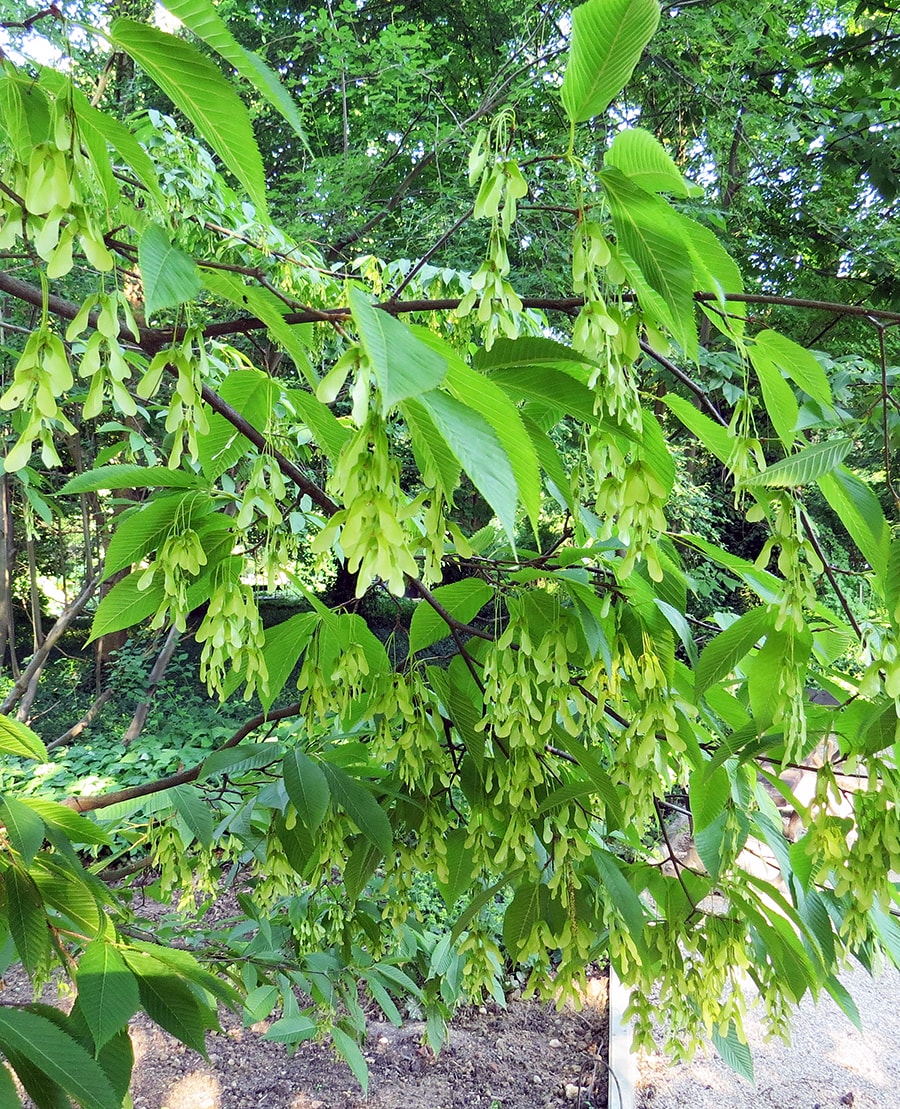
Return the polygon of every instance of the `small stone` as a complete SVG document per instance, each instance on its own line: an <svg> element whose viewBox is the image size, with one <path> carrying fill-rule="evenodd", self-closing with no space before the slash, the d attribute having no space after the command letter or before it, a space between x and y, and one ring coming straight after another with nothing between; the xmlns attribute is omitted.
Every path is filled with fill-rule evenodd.
<svg viewBox="0 0 900 1109"><path fill-rule="evenodd" d="M564 1088L564 1092L566 1100L575 1100L579 1096L581 1089L579 1086L571 1083L567 1083Z"/></svg>
<svg viewBox="0 0 900 1109"><path fill-rule="evenodd" d="M536 1085L541 1085L543 1080L539 1074L535 1074L533 1077L533 1083Z"/></svg>
<svg viewBox="0 0 900 1109"><path fill-rule="evenodd" d="M561 1048L563 1045L561 1040L555 1037L549 1040L548 1046L552 1048Z"/></svg>

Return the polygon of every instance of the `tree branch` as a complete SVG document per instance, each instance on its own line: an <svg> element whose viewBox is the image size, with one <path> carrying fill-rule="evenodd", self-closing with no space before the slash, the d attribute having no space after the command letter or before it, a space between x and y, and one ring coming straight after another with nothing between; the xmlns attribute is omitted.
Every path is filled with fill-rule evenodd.
<svg viewBox="0 0 900 1109"><path fill-rule="evenodd" d="M97 795L71 797L62 802L68 807L82 813L104 809L120 802L152 795L197 780L203 765L202 761L190 768L169 776L136 786ZM298 714L301 708L298 702L282 709L260 714L252 718L239 729L223 744L210 754L235 747L257 728L265 724L273 724Z"/></svg>

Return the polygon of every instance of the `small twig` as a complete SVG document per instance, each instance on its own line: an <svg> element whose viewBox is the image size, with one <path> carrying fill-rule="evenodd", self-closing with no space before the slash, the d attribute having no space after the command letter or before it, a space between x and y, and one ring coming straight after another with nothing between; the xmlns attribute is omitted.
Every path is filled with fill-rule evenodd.
<svg viewBox="0 0 900 1109"><path fill-rule="evenodd" d="M851 609L848 601L837 582L835 575L822 550L812 524L803 508L800 513L802 523L810 543L823 566L824 571L845 613L850 624L859 639L863 638L862 630Z"/></svg>
<svg viewBox="0 0 900 1109"><path fill-rule="evenodd" d="M437 241L416 263L390 296L389 300L394 301L435 254L453 235L460 228L467 222L474 212L474 207L470 207L453 225L450 229L441 236Z"/></svg>

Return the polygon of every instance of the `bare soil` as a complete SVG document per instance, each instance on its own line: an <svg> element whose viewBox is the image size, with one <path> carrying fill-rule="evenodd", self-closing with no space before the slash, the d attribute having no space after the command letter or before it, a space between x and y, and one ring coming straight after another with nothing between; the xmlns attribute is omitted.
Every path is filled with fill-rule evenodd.
<svg viewBox="0 0 900 1109"><path fill-rule="evenodd" d="M372 1021L364 1051L371 1072L367 1098L346 1066L326 1045L303 1043L290 1057L283 1046L263 1040L264 1023L245 1030L234 1018L223 1021L223 1033L208 1037L208 1062L185 1048L143 1017L131 1027L136 1057L133 1087L135 1109L407 1109L535 1109L579 1105L586 1109L606 1109L606 1019L605 988L580 1013L535 1002L510 1001L508 1009L470 1008L458 1014L451 1027L450 1042L437 1057L421 1045L423 1026L412 1022L398 1029L387 1023Z"/></svg>
<svg viewBox="0 0 900 1109"><path fill-rule="evenodd" d="M207 1060L178 1042L140 1013L129 1025L135 1054L132 1090L134 1109L377 1109L563 1109L607 1109L608 979L593 978L581 1012L568 1006L559 1013L553 1004L510 998L507 1007L468 1007L458 1012L451 1025L449 1043L437 1057L421 1043L424 1025L411 1021L399 1029L386 1022L371 1020L363 1050L371 1071L367 1097L347 1067L327 1045L306 1042L291 1055L283 1045L264 1040L266 1021L245 1029L236 1013L222 1012L222 1031L207 1036ZM6 978L2 1002L23 1004L31 1000L30 987L21 971L11 971ZM65 1005L51 987L42 1000Z"/></svg>

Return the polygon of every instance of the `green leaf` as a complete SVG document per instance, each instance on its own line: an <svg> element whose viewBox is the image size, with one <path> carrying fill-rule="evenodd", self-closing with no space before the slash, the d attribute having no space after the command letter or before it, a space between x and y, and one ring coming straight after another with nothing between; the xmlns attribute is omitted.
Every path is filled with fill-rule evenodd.
<svg viewBox="0 0 900 1109"><path fill-rule="evenodd" d="M823 984L825 989L856 1028L861 1031L863 1027L861 1017L857 1005L847 989L835 975L831 975Z"/></svg>
<svg viewBox="0 0 900 1109"><path fill-rule="evenodd" d="M193 300L202 288L198 269L192 258L171 243L164 229L157 224L150 222L140 239L138 249L138 256L146 303L146 312L148 317L166 308L175 307Z"/></svg>
<svg viewBox="0 0 900 1109"><path fill-rule="evenodd" d="M180 528L192 527L197 529L199 519L210 512L212 504L208 494L199 491L160 495L140 507L123 515L110 541L104 565L104 573L107 578L118 571L139 561L152 551L157 550L172 528L177 517Z"/></svg>
<svg viewBox="0 0 900 1109"><path fill-rule="evenodd" d="M572 11L572 40L561 91L562 100L567 117L573 124L587 120L603 112L629 80L644 48L654 34L660 18L660 9L656 0L588 0Z"/></svg>
<svg viewBox="0 0 900 1109"><path fill-rule="evenodd" d="M474 919L484 906L490 902L500 890L515 880L522 873L520 869L502 877L496 882L480 891L469 903L466 908L457 919L451 931L451 943L455 943L466 929L469 923Z"/></svg>
<svg viewBox="0 0 900 1109"><path fill-rule="evenodd" d="M696 668L695 697L699 699L710 686L733 671L735 667L749 652L760 639L774 628L775 615L768 606L758 606L746 613L708 643L701 654Z"/></svg>
<svg viewBox="0 0 900 1109"><path fill-rule="evenodd" d="M721 767L713 769L707 764L690 774L689 792L691 812L695 829L701 829L712 823L724 810L731 795L731 787L727 772Z"/></svg>
<svg viewBox="0 0 900 1109"><path fill-rule="evenodd" d="M299 110L277 74L256 54L248 50L237 42L225 23L208 0L166 0L164 6L186 26L233 66L282 116L301 139L305 147L309 150Z"/></svg>
<svg viewBox="0 0 900 1109"><path fill-rule="evenodd" d="M641 128L626 128L616 134L604 158L604 164L616 167L645 191L664 193L684 198L689 196L688 184L671 157L659 141L649 132Z"/></svg>
<svg viewBox="0 0 900 1109"><path fill-rule="evenodd" d="M676 221L672 220L672 210L666 201L641 189L614 167L600 171L598 176L607 196L619 243L638 267L647 283L663 300L671 313L675 337L688 355L692 356L696 342L695 335L693 289L693 270L690 257Z"/></svg>
<svg viewBox="0 0 900 1109"><path fill-rule="evenodd" d="M288 389L285 394L287 402L299 417L306 423L324 454L333 462L337 460L345 444L352 434L349 428L338 421L330 409L311 394L298 389Z"/></svg>
<svg viewBox="0 0 900 1109"><path fill-rule="evenodd" d="M316 1022L304 1014L294 1014L296 1015L281 1018L272 1023L263 1035L264 1040L294 1045L314 1037L318 1031Z"/></svg>
<svg viewBox="0 0 900 1109"><path fill-rule="evenodd" d="M246 108L216 65L186 41L136 21L120 18L112 23L111 36L114 43L137 62L147 74L197 128L201 138L209 144L245 188L260 217L266 217L265 172Z"/></svg>
<svg viewBox="0 0 900 1109"><path fill-rule="evenodd" d="M900 536L890 541L885 572L883 579L883 592L885 603L889 613L893 615L895 622L900 622Z"/></svg>
<svg viewBox="0 0 900 1109"><path fill-rule="evenodd" d="M87 946L79 962L76 976L79 1006L96 1045L99 1049L123 1028L140 1007L140 998L136 979L115 946L101 940L96 940Z"/></svg>
<svg viewBox="0 0 900 1109"><path fill-rule="evenodd" d="M309 325L292 325L285 320L286 306L271 290L244 282L239 276L220 270L203 270L202 279L204 287L217 296L229 301L245 312L249 311L264 323L269 334L294 362L297 369L303 374L311 388L315 388L317 380L311 366L306 347L300 336Z"/></svg>
<svg viewBox="0 0 900 1109"><path fill-rule="evenodd" d="M784 336L774 331L769 330L762 332L755 337L755 347L763 353L766 358L784 372L807 394L825 408L830 408L833 404L831 387L823 367L810 351Z"/></svg>
<svg viewBox="0 0 900 1109"><path fill-rule="evenodd" d="M6 1067L0 1065L0 1109L22 1109L21 1103L16 1089L15 1084L9 1071Z"/></svg>
<svg viewBox="0 0 900 1109"><path fill-rule="evenodd" d="M221 774L227 774L236 777L255 769L267 766L282 758L283 750L279 744L267 742L252 744L243 744L230 748L213 752L203 763L198 781L204 781Z"/></svg>
<svg viewBox="0 0 900 1109"><path fill-rule="evenodd" d="M853 447L853 441L847 438L840 438L808 446L768 467L746 485L784 488L808 485L837 468Z"/></svg>
<svg viewBox="0 0 900 1109"><path fill-rule="evenodd" d="M243 1022L245 1027L268 1017L276 1006L280 997L280 992L275 985L262 985L249 992L244 1002L244 1013Z"/></svg>
<svg viewBox="0 0 900 1109"><path fill-rule="evenodd" d="M31 974L44 966L50 950L50 933L43 900L33 878L24 870L13 864L4 871L3 876L9 929L19 957L27 972Z"/></svg>
<svg viewBox="0 0 900 1109"><path fill-rule="evenodd" d="M602 423L602 418L596 415L594 409L594 394L582 381L550 365L501 367L491 371L490 380L499 386L515 400L536 400L551 407L557 411L574 417L591 425Z"/></svg>
<svg viewBox="0 0 900 1109"><path fill-rule="evenodd" d="M45 834L44 824L39 815L26 805L12 796L4 796L0 802L0 819L5 827L5 831L13 848L22 856L23 862L28 865L42 845Z"/></svg>
<svg viewBox="0 0 900 1109"><path fill-rule="evenodd" d="M158 960L144 953L127 951L124 955L126 963L137 979L141 1004L150 1018L184 1044L205 1055L205 1034L207 1026L199 1000L183 980Z"/></svg>
<svg viewBox="0 0 900 1109"><path fill-rule="evenodd" d="M730 335L743 335L745 307L739 303L726 301L726 293L743 293L743 280L738 266L711 230L681 213L673 212L675 223L682 235L689 251L693 267L695 289L715 293L719 309L706 308L706 314L719 330Z"/></svg>
<svg viewBox="0 0 900 1109"><path fill-rule="evenodd" d="M156 583L149 589L141 591L137 587L143 571L135 571L114 585L100 601L91 626L91 642L106 634L136 625L156 612L162 599L162 585Z"/></svg>
<svg viewBox="0 0 900 1109"><path fill-rule="evenodd" d="M883 577L886 572L891 532L879 500L869 486L847 469L841 467L833 472L818 479L819 488L864 557L878 576Z"/></svg>
<svg viewBox="0 0 900 1109"><path fill-rule="evenodd" d="M202 482L198 475L164 467L149 467L130 464L113 464L83 472L69 479L59 491L59 495L74 494L105 490L132 489L154 489L158 488L187 489L196 487Z"/></svg>
<svg viewBox="0 0 900 1109"><path fill-rule="evenodd" d="M463 828L452 830L446 837L447 863L449 874L446 882L438 881L438 886L447 906L451 911L459 899L471 884L475 871L475 860L471 849L466 847L467 831Z"/></svg>
<svg viewBox="0 0 900 1109"><path fill-rule="evenodd" d="M458 485L461 466L436 427L426 408L417 400L409 398L400 405L410 435L410 444L424 484L443 490L448 498Z"/></svg>
<svg viewBox="0 0 900 1109"><path fill-rule="evenodd" d="M72 1101L61 1086L48 1077L41 1067L25 1054L8 1046L3 1049L9 1063L27 1094L38 1109L72 1109ZM49 1019L48 1014L36 1014ZM17 1100L14 1105L21 1106Z"/></svg>
<svg viewBox="0 0 900 1109"><path fill-rule="evenodd" d="M646 955L646 946L643 933L646 920L644 910L639 898L623 874L616 857L610 853L597 847L592 854L600 879L607 888L609 898L626 925L639 954Z"/></svg>
<svg viewBox="0 0 900 1109"><path fill-rule="evenodd" d="M43 1016L12 1007L1 1007L0 1012L0 1048L22 1056L80 1103L83 1109L121 1109L121 1103L100 1066L76 1041Z"/></svg>
<svg viewBox="0 0 900 1109"><path fill-rule="evenodd" d="M320 766L300 750L291 750L285 756L283 762L283 773L285 786L288 796L296 809L299 818L310 832L315 832L321 823L327 811L331 795L327 778ZM374 803L372 796L365 791L369 799Z"/></svg>
<svg viewBox="0 0 900 1109"><path fill-rule="evenodd" d="M130 1086L134 1063L134 1051L127 1026L110 1039L97 1053L97 1060L119 1098L124 1103Z"/></svg>
<svg viewBox="0 0 900 1109"><path fill-rule="evenodd" d="M338 1027L332 1027L332 1037L335 1048L348 1065L362 1088L365 1096L368 1092L369 1072L365 1059L359 1047L355 1041Z"/></svg>
<svg viewBox="0 0 900 1109"><path fill-rule="evenodd" d="M399 401L434 390L443 382L447 372L447 363L440 353L419 340L409 327L386 312L375 308L362 290L351 287L349 294L350 308L360 336L360 342L371 363L381 394L383 415Z"/></svg>
<svg viewBox="0 0 900 1109"><path fill-rule="evenodd" d="M710 878L713 882L717 881L723 865L722 848L725 837L727 814L722 811L719 816L704 827L695 832L694 841L697 852Z"/></svg>
<svg viewBox="0 0 900 1109"><path fill-rule="evenodd" d="M73 105L79 132L94 151L102 142L104 151L107 146L112 148L122 161L134 174L160 207L166 208L166 200L159 185L156 168L151 158L132 132L117 119L93 107L88 99L65 74L47 67L40 67L41 84L53 91L56 96Z"/></svg>
<svg viewBox="0 0 900 1109"><path fill-rule="evenodd" d="M345 812L363 835L386 856L390 855L393 847L393 832L388 817L371 793L364 785L341 768L326 762L321 765L327 779L332 798Z"/></svg>
<svg viewBox="0 0 900 1109"><path fill-rule="evenodd" d="M217 395L253 426L258 428L267 427L281 388L267 375L255 369L233 371L225 377L217 389ZM251 444L235 426L220 413L209 409L208 416L209 431L198 437L199 461L207 478L215 479L244 457Z"/></svg>
<svg viewBox="0 0 900 1109"><path fill-rule="evenodd" d="M472 369L445 343L426 328L417 328L416 333L422 340L443 353L449 366L445 384L446 390L458 401L481 415L493 429L508 459L514 473L520 501L536 531L541 510L542 488L537 455L527 434L519 411L502 389L483 374Z"/></svg>
<svg viewBox="0 0 900 1109"><path fill-rule="evenodd" d="M695 408L691 402L670 392L663 398L663 402L678 418L685 427L695 435L706 448L722 463L726 463L731 453L732 439L728 428L719 424Z"/></svg>
<svg viewBox="0 0 900 1109"><path fill-rule="evenodd" d="M364 981L372 996L390 1022L396 1027L402 1027L403 1019L395 1003L374 969L364 976Z"/></svg>
<svg viewBox="0 0 900 1109"><path fill-rule="evenodd" d="M503 924L503 940L508 951L517 959L527 942L533 929L542 918L542 890L544 901L547 897L547 887L539 883L523 883L517 890L504 915Z"/></svg>
<svg viewBox="0 0 900 1109"><path fill-rule="evenodd" d="M365 838L361 836L357 840L344 868L343 875L344 888L351 902L355 902L363 891L383 858L382 852Z"/></svg>
<svg viewBox="0 0 900 1109"><path fill-rule="evenodd" d="M698 659L696 643L688 620L680 609L659 598L654 598L654 602L679 637L691 664L696 665Z"/></svg>
<svg viewBox="0 0 900 1109"><path fill-rule="evenodd" d="M316 613L298 613L284 621L266 629L263 651L269 677L266 691L259 694L263 707L267 712L283 688L294 669L300 656L306 648L320 618Z"/></svg>
<svg viewBox="0 0 900 1109"><path fill-rule="evenodd" d="M196 985L233 1009L239 1008L241 998L235 989L204 968L190 952L179 948L165 947L136 940L131 943L132 948L147 955L157 963L172 969L180 977ZM138 972L125 953L133 972Z"/></svg>
<svg viewBox="0 0 900 1109"><path fill-rule="evenodd" d="M649 409L642 412L642 431L639 449L639 455L652 471L654 475L663 487L667 496L671 493L675 479L675 462L658 419Z"/></svg>
<svg viewBox="0 0 900 1109"><path fill-rule="evenodd" d="M96 935L101 928L105 917L102 906L103 897L102 886L99 896L96 888L84 881L84 875L75 874L60 867L53 868L44 855L40 860L46 869L34 868L32 874L36 886L44 903L55 910L60 916L69 921L86 936Z"/></svg>
<svg viewBox="0 0 900 1109"><path fill-rule="evenodd" d="M212 846L214 821L208 803L201 797L197 789L192 785L179 785L170 790L168 795L171 799L178 814L201 846L208 849Z"/></svg>
<svg viewBox="0 0 900 1109"><path fill-rule="evenodd" d="M608 636L604 628L606 620L601 599L592 587L567 575L563 578L565 587L571 598L589 650L594 658L602 656L608 668L612 666L612 659Z"/></svg>
<svg viewBox="0 0 900 1109"><path fill-rule="evenodd" d="M49 762L49 755L43 742L37 734L25 724L0 713L0 751L16 756L45 762Z"/></svg>
<svg viewBox="0 0 900 1109"><path fill-rule="evenodd" d="M433 390L420 398L439 432L475 486L495 512L511 544L515 542L515 518L518 499L518 487L510 460L494 429L483 416L446 393Z"/></svg>
<svg viewBox="0 0 900 1109"><path fill-rule="evenodd" d="M450 615L462 623L469 623L493 595L493 589L483 579L469 578L434 589L433 596ZM414 654L450 634L450 629L445 621L426 600L420 600L412 616L409 635L409 652Z"/></svg>
<svg viewBox="0 0 900 1109"><path fill-rule="evenodd" d="M799 416L799 407L793 392L780 370L767 356L762 348L751 346L748 353L760 384L766 410L774 428L784 446L789 450L794 442Z"/></svg>
<svg viewBox="0 0 900 1109"><path fill-rule="evenodd" d="M485 747L484 733L477 729L484 713L473 700L474 690L460 680L451 667L449 687L447 691L446 706L450 713L454 725L479 775L483 767Z"/></svg>
<svg viewBox="0 0 900 1109"><path fill-rule="evenodd" d="M749 1047L739 1037L735 1023L731 1020L727 1035L723 1037L717 1027L712 1030L712 1041L717 1051L725 1063L739 1075L752 1083L755 1081L752 1057Z"/></svg>
<svg viewBox="0 0 900 1109"><path fill-rule="evenodd" d="M533 367L537 366L560 367L570 364L574 367L600 367L600 363L593 358L561 342L540 336L525 335L513 339L502 337L496 339L491 349L481 348L474 354L473 363L477 371L490 374L495 370Z"/></svg>

